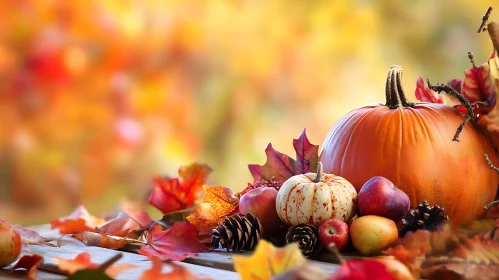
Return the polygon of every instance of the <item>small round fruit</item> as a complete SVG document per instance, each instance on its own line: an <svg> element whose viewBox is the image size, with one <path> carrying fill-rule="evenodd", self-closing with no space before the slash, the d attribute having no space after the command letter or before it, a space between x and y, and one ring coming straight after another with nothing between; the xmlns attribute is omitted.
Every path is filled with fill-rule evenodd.
<svg viewBox="0 0 499 280"><path fill-rule="evenodd" d="M350 236L354 248L364 255L372 255L380 253L384 249L396 242L398 238L398 230L394 221L384 217L372 215L366 215L368 216L363 216L353 221L350 227Z"/></svg>
<svg viewBox="0 0 499 280"><path fill-rule="evenodd" d="M407 266L398 260L392 257L376 257L378 258L373 258L373 260L383 263L385 266L390 275L392 275L394 279L399 280L413 280L415 279L413 275Z"/></svg>
<svg viewBox="0 0 499 280"><path fill-rule="evenodd" d="M318 229L319 238L324 248L330 252L334 252L334 249L331 247L335 247L340 251L348 244L349 238L349 227L344 221L335 219L329 219L321 224Z"/></svg>
<svg viewBox="0 0 499 280"><path fill-rule="evenodd" d="M0 219L0 268L10 265L13 262L18 258L21 252L22 245L19 231L13 227L8 223Z"/></svg>
<svg viewBox="0 0 499 280"><path fill-rule="evenodd" d="M240 213L243 214L251 213L260 220L264 231L268 233L278 230L283 223L279 217L276 211L276 199L278 192L274 188L268 187L259 187L261 188L254 189L243 195L240 200L239 207Z"/></svg>

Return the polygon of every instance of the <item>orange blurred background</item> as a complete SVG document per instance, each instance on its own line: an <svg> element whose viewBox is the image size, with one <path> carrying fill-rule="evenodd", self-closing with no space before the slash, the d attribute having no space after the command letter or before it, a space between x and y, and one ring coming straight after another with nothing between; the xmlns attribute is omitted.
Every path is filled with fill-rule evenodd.
<svg viewBox="0 0 499 280"><path fill-rule="evenodd" d="M492 1L461 0L457 1L298 1L294 0L252 1L224 0L172 1L82 1L0 1L0 217L14 223L44 223L69 212L82 203L94 214L101 213L117 205L122 199L145 200L151 187L151 177L156 174L174 176L179 166L197 161L208 164L214 169L209 184L229 186L235 191L241 190L251 179L247 163L265 163L265 147L271 141L277 150L293 155L292 141L305 127L312 143L321 144L328 131L338 118L352 109L367 103L384 101L385 76L390 65L399 64L405 69L404 83L407 94L414 100L415 81L419 75L438 83L461 77L468 66L467 51L474 51L478 63L485 62L493 48L486 33L476 34L483 14Z"/></svg>

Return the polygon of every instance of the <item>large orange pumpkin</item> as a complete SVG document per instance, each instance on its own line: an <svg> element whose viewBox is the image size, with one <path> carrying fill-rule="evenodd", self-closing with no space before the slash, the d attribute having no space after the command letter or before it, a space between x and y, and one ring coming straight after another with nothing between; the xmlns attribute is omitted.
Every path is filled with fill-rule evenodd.
<svg viewBox="0 0 499 280"><path fill-rule="evenodd" d="M453 226L464 224L476 218L484 212L484 206L495 198L498 187L499 175L488 167L483 154L488 154L495 165L497 157L488 137L471 122L465 126L459 137L459 142L452 140L457 128L465 119L462 113L448 105L431 103L412 103L408 102L401 87L402 68L394 65L389 71L386 86L386 104L376 104L360 107L348 113L333 126L323 144L320 159L323 163L324 172L338 175L345 178L353 184L357 191L373 176L384 176L409 195L412 208L423 200L444 207Z"/></svg>

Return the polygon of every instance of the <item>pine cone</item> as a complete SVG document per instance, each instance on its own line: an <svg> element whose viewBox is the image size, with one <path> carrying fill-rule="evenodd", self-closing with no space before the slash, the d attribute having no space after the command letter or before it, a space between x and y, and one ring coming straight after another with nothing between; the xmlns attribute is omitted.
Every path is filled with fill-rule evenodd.
<svg viewBox="0 0 499 280"><path fill-rule="evenodd" d="M415 208L410 210L401 220L399 227L399 235L404 236L407 232L422 229L430 231L435 231L439 230L443 223L448 220L448 216L444 212L444 208L439 207L438 205L430 206L427 201L424 201Z"/></svg>
<svg viewBox="0 0 499 280"><path fill-rule="evenodd" d="M246 214L247 215L238 214L234 216L226 218L223 222L218 224L216 228L212 230L211 237L211 242L217 247L220 243L222 247L228 250L236 251L247 250L252 250L260 239L263 230L260 221L255 216L250 213Z"/></svg>
<svg viewBox="0 0 499 280"><path fill-rule="evenodd" d="M318 239L318 234L317 229L315 226L307 224L299 224L301 225L292 226L288 231L286 235L286 244L297 242L299 247L302 252L306 255L319 251L321 247L321 243Z"/></svg>

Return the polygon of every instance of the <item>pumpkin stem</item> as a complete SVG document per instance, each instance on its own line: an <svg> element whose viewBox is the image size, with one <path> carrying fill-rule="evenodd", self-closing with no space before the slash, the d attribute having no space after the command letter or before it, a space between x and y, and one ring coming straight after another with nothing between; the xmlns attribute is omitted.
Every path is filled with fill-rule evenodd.
<svg viewBox="0 0 499 280"><path fill-rule="evenodd" d="M324 182L323 169L323 167L322 162L318 162L317 167L317 177L312 181L316 183L320 182Z"/></svg>
<svg viewBox="0 0 499 280"><path fill-rule="evenodd" d="M413 107L416 105L413 103L408 101L403 90L401 82L402 78L403 69L397 65L393 65L389 70L386 83L386 105L391 109L395 109L399 107Z"/></svg>

